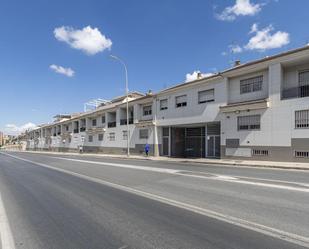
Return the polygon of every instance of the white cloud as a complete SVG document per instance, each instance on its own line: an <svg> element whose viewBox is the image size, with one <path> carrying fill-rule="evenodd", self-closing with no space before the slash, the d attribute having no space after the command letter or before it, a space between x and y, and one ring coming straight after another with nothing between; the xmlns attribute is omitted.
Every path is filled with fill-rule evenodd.
<svg viewBox="0 0 309 249"><path fill-rule="evenodd" d="M255 50L264 51L270 49L279 48L290 43L290 37L289 33L281 31L274 32L272 33L274 29L272 25L270 25L265 28L260 30L259 31L258 26L256 23L252 25L251 29L250 34L255 34L249 41L247 45L246 44L244 48L248 50Z"/></svg>
<svg viewBox="0 0 309 249"><path fill-rule="evenodd" d="M100 52L104 51L106 49L110 49L112 45L112 41L109 39L96 28L91 28L91 26L84 27L83 29L74 29L71 27L63 26L54 29L54 35L57 40L65 42L75 49L81 50L89 55L93 55Z"/></svg>
<svg viewBox="0 0 309 249"><path fill-rule="evenodd" d="M250 2L250 0L236 0L235 4L232 6L226 7L221 14L218 14L217 17L220 20L227 21L231 21L235 20L237 16L252 16L256 14L260 11L261 11L261 4L255 4Z"/></svg>
<svg viewBox="0 0 309 249"><path fill-rule="evenodd" d="M27 130L31 130L36 128L38 127L34 124L30 122L23 125L19 126L18 126L15 124L8 124L5 126L5 130L7 133L16 135L26 131Z"/></svg>
<svg viewBox="0 0 309 249"><path fill-rule="evenodd" d="M73 77L75 73L71 68L64 68L64 67L53 64L48 67L55 72L61 74L62 74L68 77Z"/></svg>
<svg viewBox="0 0 309 249"><path fill-rule="evenodd" d="M198 71L194 71L194 72L186 74L186 82L188 82L193 81L198 79L198 74L202 72ZM202 73L201 76L203 78L208 77L213 75L213 73Z"/></svg>
<svg viewBox="0 0 309 249"><path fill-rule="evenodd" d="M230 52L236 54L236 53L240 53L244 50L243 49L241 46L237 45L229 45Z"/></svg>

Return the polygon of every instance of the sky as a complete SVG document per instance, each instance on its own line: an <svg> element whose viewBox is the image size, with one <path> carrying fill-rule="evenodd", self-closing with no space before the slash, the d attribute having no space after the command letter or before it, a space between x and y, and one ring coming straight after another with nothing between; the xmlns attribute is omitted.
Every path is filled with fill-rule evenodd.
<svg viewBox="0 0 309 249"><path fill-rule="evenodd" d="M27 129L43 123L51 122L54 115L61 113L83 112L84 103L95 98L109 99L124 94L125 90L124 70L121 64L109 56L114 55L122 59L128 66L129 90L145 93L150 89L155 92L172 85L195 79L198 71L206 76L230 67L238 59L244 62L304 46L309 43L308 17L309 1L305 0L136 0L52 0L0 0L0 130L8 134L16 134Z"/></svg>

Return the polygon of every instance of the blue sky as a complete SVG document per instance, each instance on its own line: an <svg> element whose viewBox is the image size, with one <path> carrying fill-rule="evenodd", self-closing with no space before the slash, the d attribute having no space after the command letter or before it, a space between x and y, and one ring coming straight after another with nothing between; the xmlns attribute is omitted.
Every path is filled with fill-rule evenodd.
<svg viewBox="0 0 309 249"><path fill-rule="evenodd" d="M0 84L1 88L0 109L0 130L10 133L20 132L30 122L36 124L50 122L53 114L79 112L83 110L83 103L94 98L108 99L124 94L124 76L123 69L119 63L110 59L109 55L113 54L122 58L128 66L130 90L145 92L149 89L156 91L174 84L186 81L186 75L198 70L206 74L222 70L229 67L236 58L244 62L305 45L309 42L308 21L309 0L279 0L193 0L189 1L167 0L88 0L83 1L37 0L1 0L0 5Z"/></svg>

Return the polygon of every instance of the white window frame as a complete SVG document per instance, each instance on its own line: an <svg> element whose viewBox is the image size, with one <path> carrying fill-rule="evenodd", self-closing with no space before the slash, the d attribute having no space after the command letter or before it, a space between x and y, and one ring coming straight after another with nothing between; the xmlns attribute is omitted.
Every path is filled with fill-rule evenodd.
<svg viewBox="0 0 309 249"><path fill-rule="evenodd" d="M240 94L252 93L253 92L262 91L263 87L264 77L263 75L259 75L259 76L252 77L240 80Z"/></svg>
<svg viewBox="0 0 309 249"><path fill-rule="evenodd" d="M184 95L180 95L175 97L175 104L176 108L186 107L187 105L187 96L185 93ZM179 99L180 99L182 98L185 100L179 101Z"/></svg>
<svg viewBox="0 0 309 249"><path fill-rule="evenodd" d="M202 104L204 103L211 102L215 101L215 92L214 87L213 89L209 89L200 91L198 93L198 104Z"/></svg>
<svg viewBox="0 0 309 249"><path fill-rule="evenodd" d="M95 118L91 120L91 124L93 127L97 126L97 119Z"/></svg>
<svg viewBox="0 0 309 249"><path fill-rule="evenodd" d="M238 116L237 119L237 130L240 131L249 131L260 130L261 128L261 115L259 114L255 114L257 115ZM257 122L255 124L255 121L259 121ZM247 125L247 128L243 128L246 127Z"/></svg>
<svg viewBox="0 0 309 249"><path fill-rule="evenodd" d="M91 143L93 142L93 135L88 135L88 142Z"/></svg>
<svg viewBox="0 0 309 249"><path fill-rule="evenodd" d="M168 99L161 99L160 102L160 110L167 110L168 108ZM162 103L166 103L166 105L162 105Z"/></svg>

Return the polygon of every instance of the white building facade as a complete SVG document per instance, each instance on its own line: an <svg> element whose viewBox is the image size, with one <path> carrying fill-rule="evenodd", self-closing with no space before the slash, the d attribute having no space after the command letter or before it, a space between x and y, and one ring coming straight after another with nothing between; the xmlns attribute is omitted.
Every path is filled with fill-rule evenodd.
<svg viewBox="0 0 309 249"><path fill-rule="evenodd" d="M51 124L45 125L28 133L27 138L27 150L77 151L82 147L84 152L107 153L114 153L119 154L126 153L127 139L129 140L131 154L142 154L146 144L150 144L150 154L159 156L205 158L222 158L285 161L309 161L309 46L294 50L259 60L236 66L230 69L209 77L182 84L149 95L131 94L129 101L129 131L127 131L125 97L116 99L105 105L93 111L76 115L66 116Z"/></svg>

